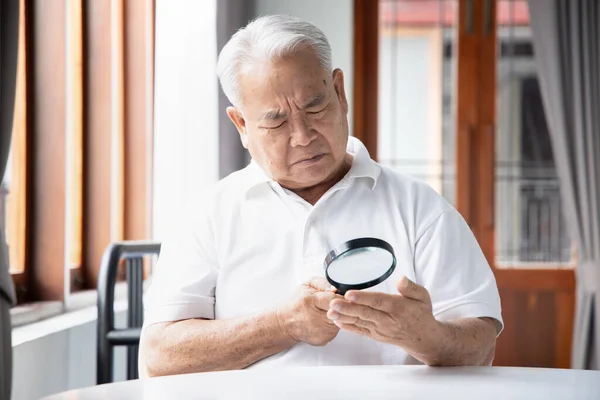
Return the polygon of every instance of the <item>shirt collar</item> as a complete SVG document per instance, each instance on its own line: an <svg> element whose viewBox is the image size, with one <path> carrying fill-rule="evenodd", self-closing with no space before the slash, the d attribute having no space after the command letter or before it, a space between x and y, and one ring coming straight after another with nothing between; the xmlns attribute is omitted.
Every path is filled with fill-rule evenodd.
<svg viewBox="0 0 600 400"><path fill-rule="evenodd" d="M372 159L363 143L355 137L350 136L348 140L347 152L353 155L353 159L351 167L348 173L343 179L349 181L358 178L367 178L370 182L370 188L374 189L381 172L381 166ZM273 179L269 177L256 161L252 160L248 166L244 169L244 191L246 196L255 189L266 184L277 184Z"/></svg>
<svg viewBox="0 0 600 400"><path fill-rule="evenodd" d="M351 136L348 141L347 152L354 156L351 168L346 177L347 179L364 178L369 178L372 190L375 186L381 173L381 166L371 158L366 148L362 142L356 138Z"/></svg>

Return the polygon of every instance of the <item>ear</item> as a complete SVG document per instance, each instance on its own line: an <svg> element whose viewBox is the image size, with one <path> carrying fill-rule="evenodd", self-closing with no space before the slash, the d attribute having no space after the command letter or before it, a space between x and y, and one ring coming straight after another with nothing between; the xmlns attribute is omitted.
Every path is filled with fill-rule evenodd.
<svg viewBox="0 0 600 400"><path fill-rule="evenodd" d="M226 110L228 116L235 126L239 133L242 144L244 148L248 149L247 140L247 133L246 122L242 115L236 107L230 106Z"/></svg>
<svg viewBox="0 0 600 400"><path fill-rule="evenodd" d="M345 92L344 83L344 77L342 69L335 69L333 72L333 83L336 93L346 115L348 112L348 103Z"/></svg>

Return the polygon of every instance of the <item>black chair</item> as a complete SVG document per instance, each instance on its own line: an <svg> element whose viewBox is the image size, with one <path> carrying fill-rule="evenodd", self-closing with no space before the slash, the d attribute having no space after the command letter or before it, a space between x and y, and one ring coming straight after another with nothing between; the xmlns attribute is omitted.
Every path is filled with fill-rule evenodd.
<svg viewBox="0 0 600 400"><path fill-rule="evenodd" d="M161 244L157 242L147 241L126 241L110 244L104 252L98 278L98 290L97 351L97 384L113 382L113 354L115 346L127 346L127 379L138 379L137 361L138 357L138 349L143 321L143 306L142 302L143 288L143 257L151 255L159 255ZM117 272L121 259L126 261L126 274L128 293L127 328L123 329L115 329L114 302L115 285L117 280Z"/></svg>

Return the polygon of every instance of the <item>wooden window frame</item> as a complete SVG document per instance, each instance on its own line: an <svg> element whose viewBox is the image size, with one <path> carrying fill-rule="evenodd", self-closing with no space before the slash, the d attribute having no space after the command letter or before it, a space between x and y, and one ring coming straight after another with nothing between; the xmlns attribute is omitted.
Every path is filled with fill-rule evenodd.
<svg viewBox="0 0 600 400"><path fill-rule="evenodd" d="M353 134L364 144L372 158L377 160L378 98L378 68L379 46L379 0L354 0L354 70L353 93Z"/></svg>
<svg viewBox="0 0 600 400"><path fill-rule="evenodd" d="M65 70L66 66L66 16L65 9L67 0L58 0L50 2L28 0L31 15L29 27L31 70L31 94L29 98L31 147L30 148L31 169L29 198L28 249L31 259L29 266L31 274L28 301L49 300L64 300L67 292L65 270L65 210L67 177L66 172L66 110L65 106L66 88Z"/></svg>

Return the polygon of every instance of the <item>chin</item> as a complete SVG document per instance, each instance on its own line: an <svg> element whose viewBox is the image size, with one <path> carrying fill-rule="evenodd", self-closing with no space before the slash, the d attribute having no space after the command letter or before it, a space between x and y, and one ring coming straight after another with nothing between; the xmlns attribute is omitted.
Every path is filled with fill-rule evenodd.
<svg viewBox="0 0 600 400"><path fill-rule="evenodd" d="M302 182L304 187L312 187L328 181L331 175L331 171L327 170L323 170L313 173L303 174L298 181Z"/></svg>
<svg viewBox="0 0 600 400"><path fill-rule="evenodd" d="M336 173L335 165L329 157L327 157L316 164L305 166L296 166L295 170L290 171L295 178L294 180L297 184L299 186L306 188L318 185L327 181Z"/></svg>

